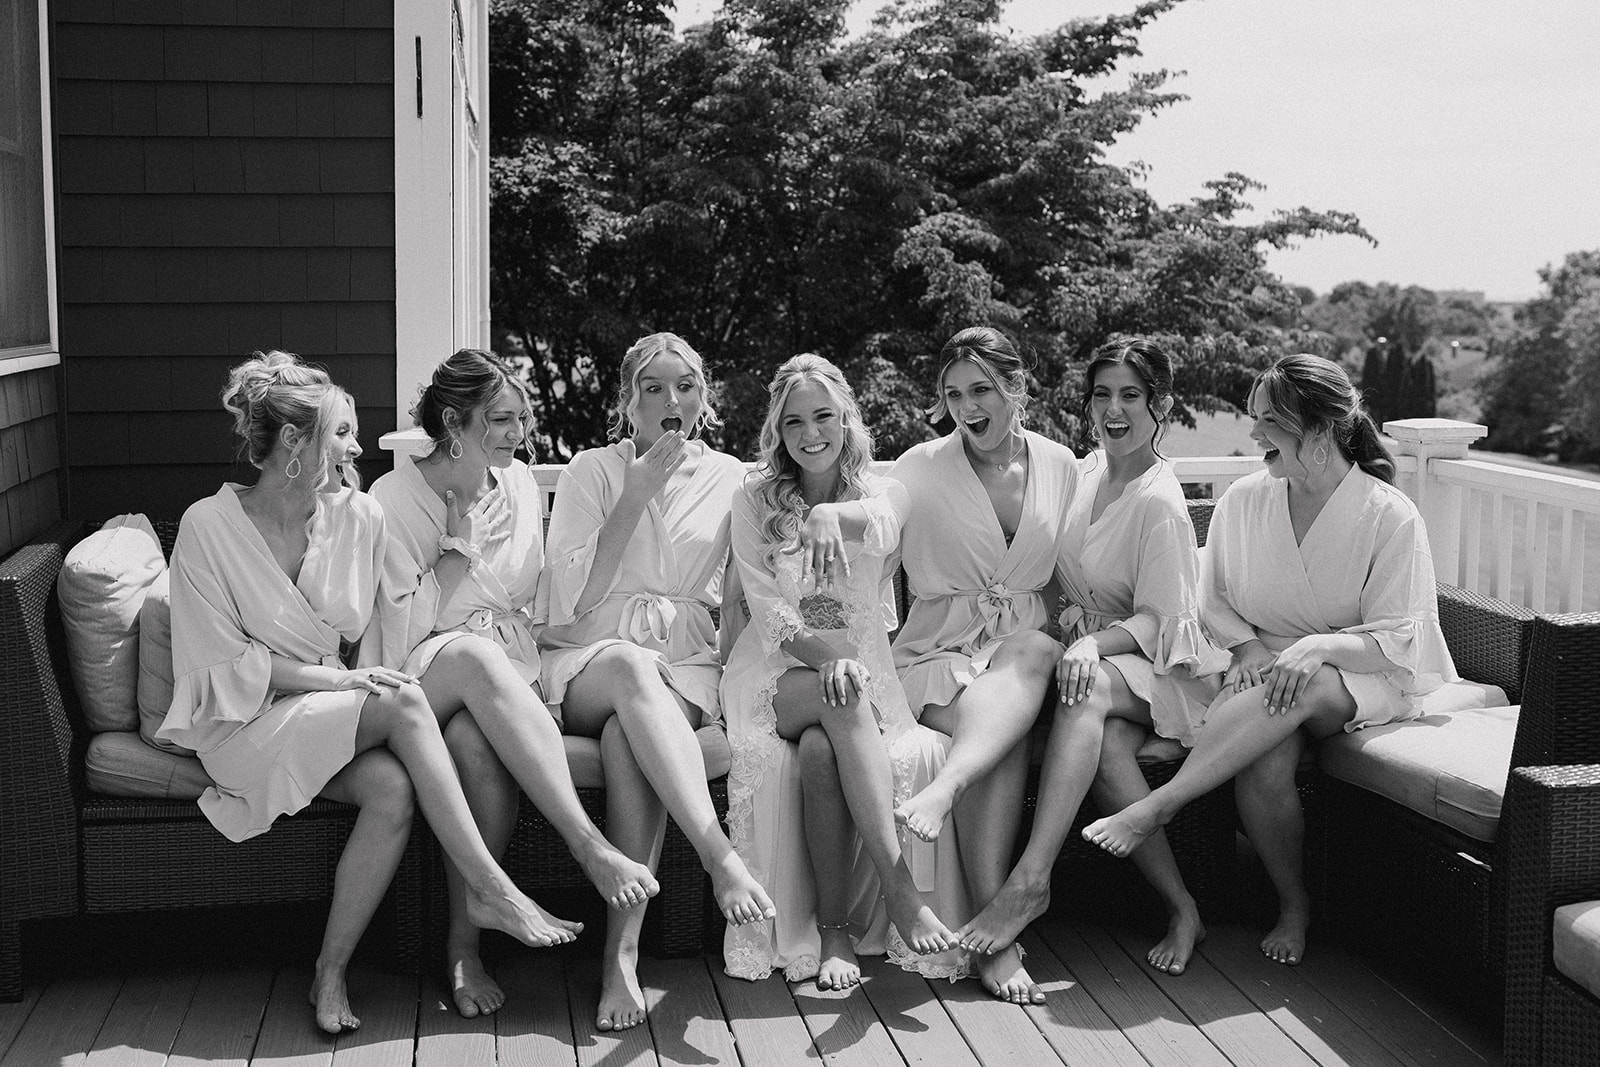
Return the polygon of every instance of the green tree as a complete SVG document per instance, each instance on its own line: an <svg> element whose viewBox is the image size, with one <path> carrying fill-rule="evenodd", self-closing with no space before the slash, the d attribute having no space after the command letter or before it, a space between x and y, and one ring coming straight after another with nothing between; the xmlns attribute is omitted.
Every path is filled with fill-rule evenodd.
<svg viewBox="0 0 1600 1067"><path fill-rule="evenodd" d="M1155 334L1180 353L1179 414L1241 401L1252 372L1280 353L1308 346L1301 296L1265 268L1265 251L1324 234L1366 235L1351 215L1302 209L1243 223L1253 182L1228 173L1187 204L1157 205L1128 170L1105 162L1105 149L1145 117L1179 101L1163 71L1130 75L1126 87L1092 94L1086 86L1137 53L1137 34L1177 0L1153 0L1124 15L1071 22L1037 38L1015 39L998 27L998 4L984 0L900 0L884 9L868 34L844 39L845 0L730 0L710 23L674 38L659 0L496 0L491 7L493 144L491 237L492 309L499 348L525 358L537 398L540 447L553 460L599 441L621 351L641 332L672 328L696 344L723 385L724 447L751 453L772 368L795 351L816 350L846 367L887 457L933 432L922 419L937 349L956 328L986 322L1009 330L1036 359L1032 424L1061 440L1075 438L1082 362L1096 345L1117 332Z"/></svg>

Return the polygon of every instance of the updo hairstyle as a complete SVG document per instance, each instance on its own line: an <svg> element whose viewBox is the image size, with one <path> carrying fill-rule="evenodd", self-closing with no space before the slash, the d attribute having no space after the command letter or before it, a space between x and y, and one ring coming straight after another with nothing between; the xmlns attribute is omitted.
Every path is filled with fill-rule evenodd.
<svg viewBox="0 0 1600 1067"><path fill-rule="evenodd" d="M1146 407L1157 426L1154 443L1158 444L1166 432L1167 422L1157 407L1163 399L1172 399L1174 371L1171 356L1161 345L1147 338L1129 336L1113 337L1095 349L1085 370L1081 406L1084 422L1084 437L1092 442L1099 439L1093 424L1091 409L1096 377L1101 370L1115 365L1125 365L1133 369L1147 390Z"/></svg>
<svg viewBox="0 0 1600 1067"><path fill-rule="evenodd" d="M657 332L638 339L625 353L620 370L618 395L608 426L609 438L618 441L635 433L641 376L651 361L659 355L670 353L681 357L689 368L701 390L701 411L694 425L685 429L685 434L693 439L706 429L722 426L722 422L715 412L702 358L684 339L671 332Z"/></svg>
<svg viewBox="0 0 1600 1067"><path fill-rule="evenodd" d="M926 411L930 421L938 422L951 415L944 393L945 377L953 365L964 360L974 363L1004 397L1012 408L1016 425L1020 427L1029 398L1027 391L1028 369L1009 337L990 326L964 328L951 337L941 349L938 372L936 379L934 404Z"/></svg>
<svg viewBox="0 0 1600 1067"><path fill-rule="evenodd" d="M1327 359L1312 354L1292 354L1281 357L1258 377L1252 391L1261 390L1277 415L1279 426L1299 438L1326 430L1342 455L1374 477L1393 485L1396 463L1381 441L1377 429L1360 396L1343 369Z"/></svg>
<svg viewBox="0 0 1600 1067"><path fill-rule="evenodd" d="M300 436L291 458L299 458L308 452L307 442L314 442L314 458L301 459L305 470L315 471L313 487L320 490L329 480L328 465L323 461L343 402L354 404L346 390L333 384L325 370L301 363L297 354L276 350L265 353L255 351L251 359L233 368L221 397L224 408L234 415L234 430L241 440L241 454L259 470L277 445L283 426L292 426ZM359 473L351 466L342 469L344 483L359 488Z"/></svg>
<svg viewBox="0 0 1600 1067"><path fill-rule="evenodd" d="M413 422L427 433L437 452L448 453L456 437L476 412L480 412L506 387L514 388L527 402L527 388L509 365L491 352L465 347L437 365L428 384L422 389L418 400L410 412ZM486 422L482 432L486 441L490 429ZM533 454L524 431L524 447Z"/></svg>

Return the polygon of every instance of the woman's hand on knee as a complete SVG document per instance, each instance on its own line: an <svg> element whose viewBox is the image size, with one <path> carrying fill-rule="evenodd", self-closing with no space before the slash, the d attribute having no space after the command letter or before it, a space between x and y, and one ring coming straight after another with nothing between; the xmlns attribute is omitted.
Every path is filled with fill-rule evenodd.
<svg viewBox="0 0 1600 1067"><path fill-rule="evenodd" d="M1278 654L1267 679L1266 706L1271 714L1286 714L1306 692L1312 678L1325 664L1324 656L1314 637L1301 638Z"/></svg>
<svg viewBox="0 0 1600 1067"><path fill-rule="evenodd" d="M870 673L865 665L856 659L840 658L825 662L817 668L824 701L831 706L845 705L864 694L867 685L870 681Z"/></svg>
<svg viewBox="0 0 1600 1067"><path fill-rule="evenodd" d="M1100 655L1095 635L1085 635L1077 640L1063 652L1056 666L1056 679L1060 700L1070 706L1086 700L1090 694L1099 670Z"/></svg>
<svg viewBox="0 0 1600 1067"><path fill-rule="evenodd" d="M386 667L377 666L343 671L334 686L335 691L364 690L373 694L382 694L385 689L397 689L406 684L417 684L418 678Z"/></svg>

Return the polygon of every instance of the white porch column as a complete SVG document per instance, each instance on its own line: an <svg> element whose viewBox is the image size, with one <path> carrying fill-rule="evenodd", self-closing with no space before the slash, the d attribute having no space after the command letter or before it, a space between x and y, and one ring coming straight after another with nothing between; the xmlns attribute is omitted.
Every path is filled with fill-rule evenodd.
<svg viewBox="0 0 1600 1067"><path fill-rule="evenodd" d="M1416 458L1416 472L1411 494L1426 523L1437 579L1453 584L1462 584L1459 572L1461 493L1460 488L1443 484L1436 479L1432 461L1438 459L1462 459L1467 457L1470 443L1485 436L1488 430L1484 425L1443 418L1414 418L1384 422L1383 432L1396 442L1396 452Z"/></svg>

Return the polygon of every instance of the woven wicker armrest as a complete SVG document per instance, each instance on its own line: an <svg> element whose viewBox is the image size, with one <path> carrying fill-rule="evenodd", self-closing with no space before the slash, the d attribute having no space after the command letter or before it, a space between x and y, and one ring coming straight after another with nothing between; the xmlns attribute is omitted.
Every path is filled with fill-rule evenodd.
<svg viewBox="0 0 1600 1067"><path fill-rule="evenodd" d="M1600 613L1538 616L1532 623L1527 664L1521 696L1521 709L1511 763L1512 768L1600 763Z"/></svg>
<svg viewBox="0 0 1600 1067"><path fill-rule="evenodd" d="M1505 1042L1507 1063L1532 1063L1538 1060L1542 984L1552 953L1552 916L1556 907L1600 896L1600 764L1515 768L1509 778L1500 831L1506 880L1506 989Z"/></svg>
<svg viewBox="0 0 1600 1067"><path fill-rule="evenodd" d="M1441 582L1436 585L1440 623L1458 673L1464 678L1498 686L1505 690L1511 703L1520 702L1534 614L1531 610L1499 599Z"/></svg>

